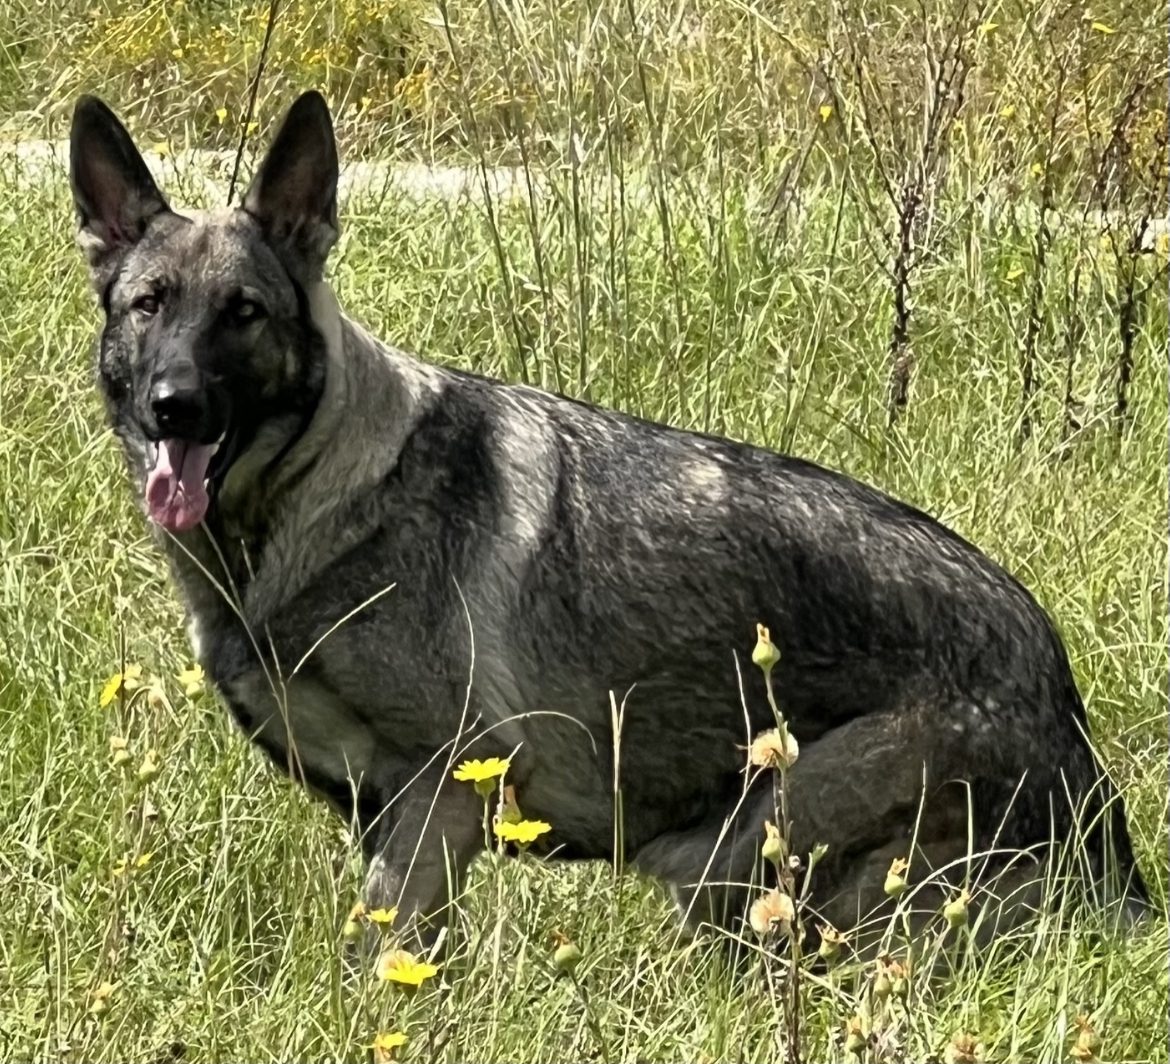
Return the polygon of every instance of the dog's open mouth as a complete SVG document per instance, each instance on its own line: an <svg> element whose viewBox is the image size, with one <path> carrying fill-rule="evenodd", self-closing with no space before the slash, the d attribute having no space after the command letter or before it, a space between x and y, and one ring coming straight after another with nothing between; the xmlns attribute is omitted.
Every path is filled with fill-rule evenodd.
<svg viewBox="0 0 1170 1064"><path fill-rule="evenodd" d="M207 484L210 464L222 442L222 436L220 441L208 445L177 439L164 439L151 446L152 464L148 474L145 491L147 510L151 520L172 533L183 532L195 527L205 516L210 502Z"/></svg>

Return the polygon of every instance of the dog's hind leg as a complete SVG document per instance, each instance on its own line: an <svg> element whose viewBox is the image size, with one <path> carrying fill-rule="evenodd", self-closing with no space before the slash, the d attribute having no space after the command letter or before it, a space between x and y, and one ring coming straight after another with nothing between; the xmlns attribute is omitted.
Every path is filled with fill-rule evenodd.
<svg viewBox="0 0 1170 1064"><path fill-rule="evenodd" d="M828 848L812 875L809 931L821 920L841 929L878 926L893 905L882 888L893 859L911 859L911 875L930 880L915 890L912 902L924 914L937 915L942 904L984 867L977 843L995 829L973 817L969 789L960 782L971 748L946 716L923 706L856 718L801 746L799 759L786 775L792 854L804 860L820 844ZM635 866L666 881L691 925L711 921L739 934L753 891L774 885L774 874L760 858L764 820L776 820L772 783L766 779L738 801L728 815L655 838L634 855Z"/></svg>

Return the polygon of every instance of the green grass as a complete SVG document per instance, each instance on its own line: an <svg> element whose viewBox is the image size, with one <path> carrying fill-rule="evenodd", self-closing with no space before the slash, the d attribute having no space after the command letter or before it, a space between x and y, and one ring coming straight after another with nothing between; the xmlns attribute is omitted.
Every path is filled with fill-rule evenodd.
<svg viewBox="0 0 1170 1064"><path fill-rule="evenodd" d="M1101 934L1088 916L1044 922L981 958L955 954L956 970L941 980L914 979L908 1004L870 1060L940 1057L955 1030L979 1033L989 1060L1066 1060L1078 1012L1092 1016L1106 1060L1165 1060L1167 819L1167 312L1163 274L1139 315L1129 418L1118 426L1113 413L1122 276L1092 230L1062 226L1045 265L1032 436L1021 442L1020 344L1037 269L1028 228L983 224L953 183L941 194L930 250L915 278L912 347L917 360L909 407L894 431L885 428L890 286L872 252L873 223L853 195L840 196L831 151L820 183L805 188L807 209L783 231L765 210L768 169L661 169L608 157L580 170L544 169L532 219L528 206L371 198L347 204L331 274L343 305L380 335L441 362L552 387L650 417L781 448L852 473L934 513L1017 573L1052 613L1068 643L1101 755L1128 797L1132 832L1159 915L1124 941ZM343 970L338 932L361 883L358 854L343 825L274 773L233 728L212 694L185 695L174 678L189 658L176 601L128 489L91 380L91 343L100 319L86 288L64 185L31 186L0 166L0 261L7 299L0 320L0 743L0 1059L163 1060L181 1042L188 1060L360 1060L377 1030L408 1031L407 1060L780 1060L781 1000L759 972L737 981L707 942L679 945L669 904L655 887L598 867L480 861L464 904L458 945L440 980L411 1000ZM839 1040L870 975L847 964L821 984L806 984L802 1012L807 1060L846 1059ZM99 708L101 686L118 668L124 655L165 681L166 702ZM163 772L141 792L110 766L109 739L124 736L136 756L157 748ZM584 948L579 984L552 974L550 936L559 928ZM1062 427L1066 328L1079 326L1071 375L1081 429L1067 439ZM119 984L101 1021L88 1013L91 990L105 979ZM127 877L111 873L119 859L151 852L150 864ZM1143 284L1165 260L1147 255L1136 266ZM1083 271L1079 298L1066 297L1078 257Z"/></svg>

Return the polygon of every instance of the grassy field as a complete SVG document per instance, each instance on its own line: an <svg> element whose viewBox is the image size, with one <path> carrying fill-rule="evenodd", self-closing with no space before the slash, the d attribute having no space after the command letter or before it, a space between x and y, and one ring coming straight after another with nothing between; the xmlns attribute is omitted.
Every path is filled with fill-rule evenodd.
<svg viewBox="0 0 1170 1064"><path fill-rule="evenodd" d="M1045 921L979 958L955 948L947 978L912 977L906 1002L869 1013L873 971L847 962L804 986L800 1009L806 1061L846 1060L845 1024L858 1014L875 1034L860 1060L966 1060L956 1034L977 1036L981 1060L1077 1060L1079 1015L1100 1035L1099 1060L1167 1060L1167 526L1168 336L1164 246L1131 256L1124 236L1086 221L1084 203L1140 214L1146 191L1165 214L1163 187L1116 179L1096 198L1092 161L1070 149L1055 196L1063 213L1043 240L1026 206L1044 198L1045 122L1008 146L990 123L1006 105L990 92L934 179L913 262L910 395L891 429L887 393L897 303L890 270L898 220L864 176L883 143L853 121L849 94L801 97L807 130L817 134L795 192L780 180L799 153L752 147L746 88L734 111L703 107L680 92L646 111L646 125L575 148L566 124L564 156L530 160L531 193L513 202L364 195L343 205L344 235L330 270L344 307L379 334L436 361L547 386L650 417L769 445L848 471L938 515L1018 575L1052 613L1067 641L1101 755L1127 796L1135 842L1159 915L1124 941L1101 933L1088 915ZM787 1020L770 964L737 980L708 941L677 943L670 906L657 888L599 867L481 860L464 902L456 948L438 976L412 997L344 969L339 931L361 883L357 850L345 827L271 771L233 728L212 694L191 679L178 607L127 487L91 381L91 343L99 318L85 284L64 180L32 181L11 160L0 163L0 254L6 297L0 320L0 767L0 1060L366 1060L377 1032L405 1032L400 1060L779 1061ZM84 69L66 66L58 40L12 32L0 89L32 134L50 133ZM134 117L143 145L177 133L161 123L219 101L208 93L188 110L105 53L99 83ZM492 162L524 155L515 131L464 137L479 105L471 99L457 137L394 133L417 152ZM546 96L583 128L622 107L574 95L571 63L550 60ZM1150 15L1130 8L1081 39L1084 48L1137 49ZM521 42L507 55L518 70L592 32L586 4L563 11L567 40ZM554 931L570 936L585 952L575 980L558 976L551 964ZM102 707L102 687L127 664L141 668L141 688ZM141 785L113 764L122 739L136 768L155 750L158 776ZM242 5L187 2L190 19L241 19ZM400 5L407 26L433 43L439 25ZM296 41L333 40L291 9ZM368 153L378 126L357 124L348 142ZM1010 29L1011 12L981 10L971 40L994 19ZM78 13L61 3L45 15L50 30ZM1038 45L1011 69L1039 69ZM92 23L130 13L98 5ZM192 127L192 142L224 145Z"/></svg>

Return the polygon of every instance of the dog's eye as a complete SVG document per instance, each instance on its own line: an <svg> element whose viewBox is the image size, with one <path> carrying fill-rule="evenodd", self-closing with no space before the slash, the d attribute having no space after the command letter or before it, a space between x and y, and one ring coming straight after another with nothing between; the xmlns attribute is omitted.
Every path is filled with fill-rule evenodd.
<svg viewBox="0 0 1170 1064"><path fill-rule="evenodd" d="M139 314L146 316L152 316L157 313L161 305L161 301L158 295L154 293L148 293L136 298L131 305L132 309Z"/></svg>
<svg viewBox="0 0 1170 1064"><path fill-rule="evenodd" d="M263 307L255 301L247 299L241 299L232 306L232 316L237 324L244 325L253 323L264 317L266 313Z"/></svg>

